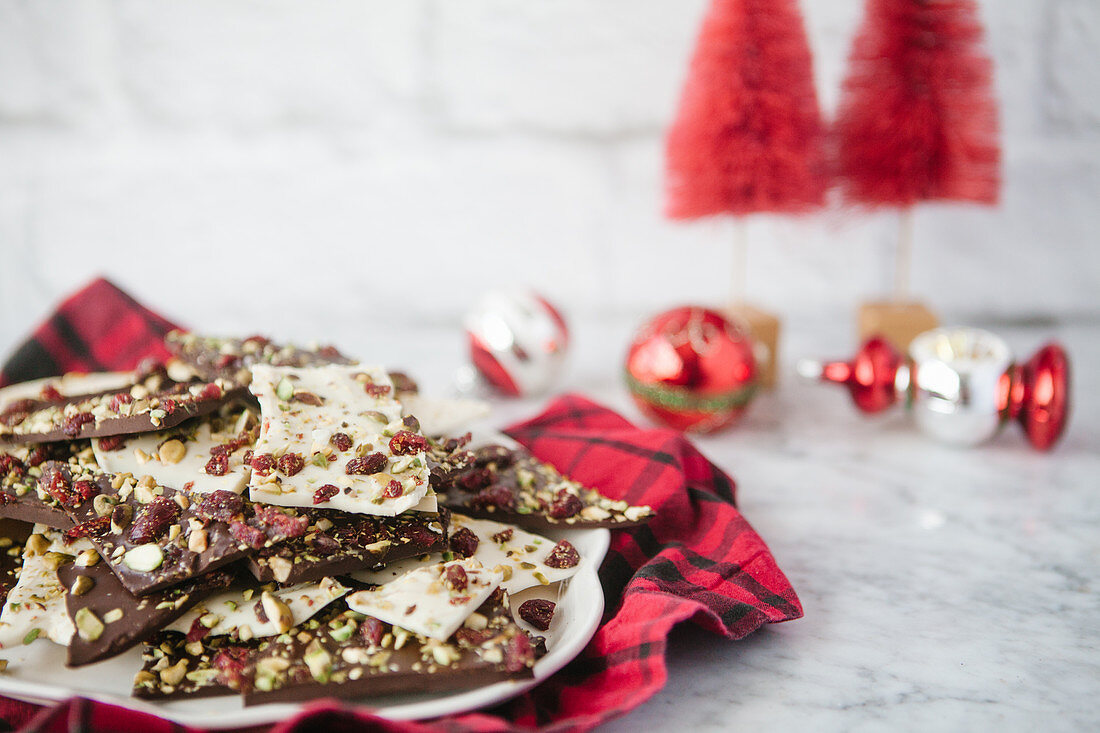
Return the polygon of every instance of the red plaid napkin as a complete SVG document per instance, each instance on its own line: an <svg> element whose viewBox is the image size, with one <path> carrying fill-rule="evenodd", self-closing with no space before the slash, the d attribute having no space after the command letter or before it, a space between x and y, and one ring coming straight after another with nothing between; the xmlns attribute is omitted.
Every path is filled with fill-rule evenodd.
<svg viewBox="0 0 1100 733"><path fill-rule="evenodd" d="M701 455L683 435L667 429L641 430L611 411L580 396L569 395L556 399L542 415L506 431L562 472L615 498L655 507L658 516L649 526L613 532L611 549L600 571L609 613L590 644L575 661L530 692L489 712L460 715L425 723L390 722L341 702L321 701L272 729L272 733L373 729L409 733L421 731L505 731L539 728L550 730L586 730L638 706L664 686L666 680L665 653L668 635L673 625L689 619L725 637L739 639L764 624L800 618L802 611L799 601L765 545L736 508L733 481ZM39 731L182 731L179 725L110 705L75 699L41 712L28 729ZM36 712L34 706L0 698L0 716L12 726L23 725ZM103 359L107 358L94 332L82 332L79 339ZM164 347L147 343L125 346L136 359ZM68 310L94 307L95 301L80 301L89 288L65 303ZM114 303L119 292L105 283ZM133 364L100 361L122 368Z"/></svg>

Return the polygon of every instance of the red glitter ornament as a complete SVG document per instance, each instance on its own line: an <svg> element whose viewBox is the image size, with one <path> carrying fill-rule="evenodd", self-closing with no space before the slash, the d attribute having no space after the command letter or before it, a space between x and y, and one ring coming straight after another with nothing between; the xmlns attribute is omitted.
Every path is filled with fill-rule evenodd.
<svg viewBox="0 0 1100 733"><path fill-rule="evenodd" d="M710 432L731 425L741 417L756 392L756 367L751 343L738 327L713 310L689 306L675 308L656 316L639 330L629 350L625 365L625 380L637 404L649 416L680 430Z"/></svg>

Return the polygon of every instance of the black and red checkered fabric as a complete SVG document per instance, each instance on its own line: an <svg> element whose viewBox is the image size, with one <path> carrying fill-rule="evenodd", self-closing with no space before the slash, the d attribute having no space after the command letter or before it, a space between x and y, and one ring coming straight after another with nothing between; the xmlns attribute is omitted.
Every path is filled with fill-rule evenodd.
<svg viewBox="0 0 1100 733"><path fill-rule="evenodd" d="M11 356L0 371L0 387L13 383L70 372L123 371L133 369L146 357L166 358L168 353L163 343L164 334L177 327L169 321L144 307L107 280L100 277L61 303L56 310Z"/></svg>
<svg viewBox="0 0 1100 733"><path fill-rule="evenodd" d="M610 553L599 571L607 600L605 620L580 656L536 689L495 709L422 723L384 721L364 709L333 701L320 701L272 730L276 733L300 733L316 730L459 731L586 730L638 706L664 686L666 679L665 653L668 634L675 625L689 619L726 638L739 639L764 624L796 619L803 614L797 597L766 546L736 508L734 481L712 464L681 434L667 429L639 429L611 411L580 396L569 395L556 399L539 417L508 429L509 434L562 472L615 498L655 507L658 517L646 527L613 532ZM166 721L108 705L77 699L40 713L30 729L44 731L133 729L154 733L185 730ZM28 704L0 699L0 716L17 725L33 712Z"/></svg>

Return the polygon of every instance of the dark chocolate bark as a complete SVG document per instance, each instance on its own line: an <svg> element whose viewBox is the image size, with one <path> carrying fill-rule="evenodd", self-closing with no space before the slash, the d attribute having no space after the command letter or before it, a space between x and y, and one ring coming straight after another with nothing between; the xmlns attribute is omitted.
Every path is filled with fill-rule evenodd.
<svg viewBox="0 0 1100 733"><path fill-rule="evenodd" d="M593 490L563 476L551 466L536 459L526 449L491 445L476 449L471 467L451 473L447 478L446 485L437 489L441 501L450 508L472 517L505 521L533 531L573 527L587 528L598 527L620 528L645 524L653 518L654 512L648 506L630 506L624 501L612 500Z"/></svg>
<svg viewBox="0 0 1100 733"><path fill-rule="evenodd" d="M3 446L0 450L0 516L26 522L43 524L52 528L67 529L73 525L72 520L53 497L39 489L38 481L42 473L42 464L49 460L67 460L81 453L92 461L90 444L86 441L76 441L69 443L32 445Z"/></svg>
<svg viewBox="0 0 1100 733"><path fill-rule="evenodd" d="M314 581L326 576L336 576L367 568L377 568L398 560L446 549L449 514L445 509L438 513L409 512L395 517L372 516L319 509L298 509L299 514L309 517L310 523L305 534L259 552L248 560L249 569L260 582L275 581L286 584Z"/></svg>
<svg viewBox="0 0 1100 733"><path fill-rule="evenodd" d="M32 528L31 524L10 519L0 519L0 607L7 598L8 593L15 584L18 578L18 569L22 564L22 556L23 546L31 532Z"/></svg>
<svg viewBox="0 0 1100 733"><path fill-rule="evenodd" d="M351 364L355 362L344 356L334 347L302 348L291 345L280 345L260 336L254 336L244 339L203 336L174 330L166 338L166 343L180 361L189 367L199 378L208 380L223 379L238 385L247 385L251 380L250 367L255 364L265 363L277 366L310 367L331 364Z"/></svg>
<svg viewBox="0 0 1100 733"><path fill-rule="evenodd" d="M139 597L132 594L124 587L106 563L100 562L91 566L83 566L73 563L58 567L58 579L67 590L66 608L77 629L69 645L67 664L73 668L115 656L145 640L185 613L197 603L215 592L228 588L234 578L233 572L217 570L162 591Z"/></svg>

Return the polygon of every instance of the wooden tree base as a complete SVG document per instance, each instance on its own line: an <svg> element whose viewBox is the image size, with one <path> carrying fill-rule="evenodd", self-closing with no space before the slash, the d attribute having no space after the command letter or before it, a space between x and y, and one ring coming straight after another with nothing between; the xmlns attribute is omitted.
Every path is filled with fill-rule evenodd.
<svg viewBox="0 0 1100 733"><path fill-rule="evenodd" d="M757 363L758 383L763 389L772 390L777 383L778 346L780 330L780 322L777 316L746 304L740 303L726 309L727 316L741 324L748 332L754 343L754 353Z"/></svg>
<svg viewBox="0 0 1100 733"><path fill-rule="evenodd" d="M870 338L877 335L885 338L902 353L907 353L909 344L916 336L939 325L937 317L922 303L914 302L881 301L865 303L860 306L858 317L859 339L861 343Z"/></svg>

